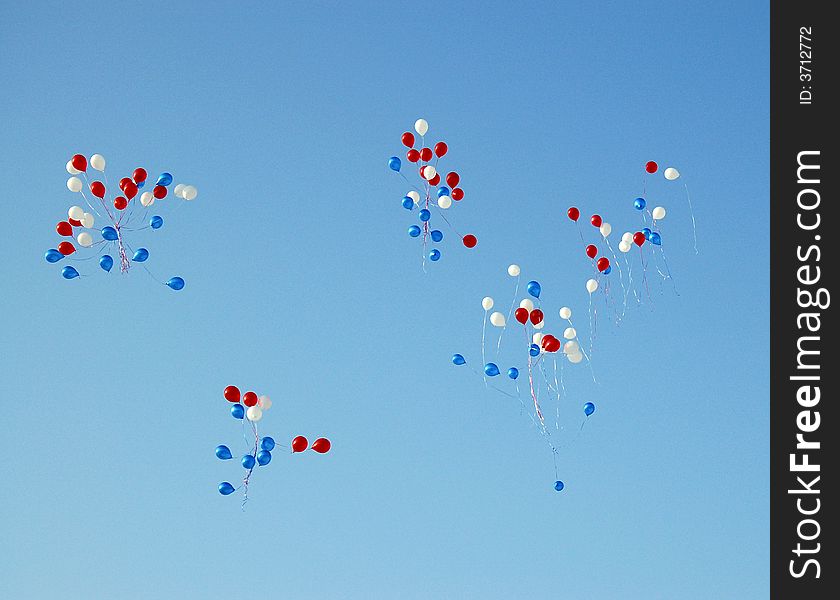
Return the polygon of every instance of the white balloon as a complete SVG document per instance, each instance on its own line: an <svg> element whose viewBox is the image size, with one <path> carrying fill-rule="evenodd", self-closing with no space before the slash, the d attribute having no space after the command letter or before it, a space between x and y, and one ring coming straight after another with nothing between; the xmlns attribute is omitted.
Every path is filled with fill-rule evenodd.
<svg viewBox="0 0 840 600"><path fill-rule="evenodd" d="M66 167L67 172L72 175L76 175L82 173L72 165L72 160L71 160L67 162Z"/></svg>
<svg viewBox="0 0 840 600"><path fill-rule="evenodd" d="M85 212L82 217L81 222L83 227L88 228L92 228L95 221L94 216L90 213Z"/></svg>
<svg viewBox="0 0 840 600"><path fill-rule="evenodd" d="M413 190L410 190L406 195L411 198L415 202L413 203L417 204L420 202L420 195L417 191Z"/></svg>
<svg viewBox="0 0 840 600"><path fill-rule="evenodd" d="M90 247L93 242L92 236L87 232L81 232L77 237L77 241L81 247Z"/></svg>
<svg viewBox="0 0 840 600"><path fill-rule="evenodd" d="M182 184L178 183L174 188L173 192L176 197L183 197L183 191L186 187L186 184Z"/></svg>
<svg viewBox="0 0 840 600"><path fill-rule="evenodd" d="M568 307L562 307L559 312L560 317L567 320L570 319L572 312L570 308Z"/></svg>
<svg viewBox="0 0 840 600"><path fill-rule="evenodd" d="M670 167L665 169L664 173L664 177L668 180L672 181L677 179L681 176L679 172L676 168Z"/></svg>
<svg viewBox="0 0 840 600"><path fill-rule="evenodd" d="M618 245L619 249L622 253L626 253L630 251L631 247L631 243L627 241L623 240Z"/></svg>
<svg viewBox="0 0 840 600"><path fill-rule="evenodd" d="M83 186L82 181L78 177L72 176L67 181L67 185L68 189L72 192L77 193L81 191Z"/></svg>
<svg viewBox="0 0 840 600"><path fill-rule="evenodd" d="M533 325L533 328L538 330L544 328L545 324L545 320L543 320L538 323Z"/></svg>
<svg viewBox="0 0 840 600"><path fill-rule="evenodd" d="M428 165L423 168L423 177L427 180L433 180L437 172L434 166Z"/></svg>
<svg viewBox="0 0 840 600"><path fill-rule="evenodd" d="M106 163L105 158L99 154L95 154L90 157L89 162L90 166L96 170L101 171L105 170Z"/></svg>
<svg viewBox="0 0 840 600"><path fill-rule="evenodd" d="M569 340L574 339L577 335L576 329L573 327L569 327L565 329L563 334L565 339Z"/></svg>
<svg viewBox="0 0 840 600"><path fill-rule="evenodd" d="M79 221L83 218L84 214L83 209L79 206L71 206L68 211L68 217L74 220Z"/></svg>
<svg viewBox="0 0 840 600"><path fill-rule="evenodd" d="M489 297L484 297L481 302L482 306L483 307L485 311L487 311L493 308L494 304L494 300L492 298L488 296Z"/></svg>
<svg viewBox="0 0 840 600"><path fill-rule="evenodd" d="M155 200L154 196L152 192L145 192L141 194L140 201L143 207L147 207L153 204Z"/></svg>
<svg viewBox="0 0 840 600"><path fill-rule="evenodd" d="M262 409L258 406L252 406L247 409L246 414L248 420L255 422L260 420L262 417Z"/></svg>
<svg viewBox="0 0 840 600"><path fill-rule="evenodd" d="M264 396L259 396L258 400L258 404L263 411L269 410L272 406L272 402L267 395L262 395Z"/></svg>
<svg viewBox="0 0 840 600"><path fill-rule="evenodd" d="M633 241L633 233L629 232L625 232L622 236L622 241L626 241L628 243L632 243Z"/></svg>
<svg viewBox="0 0 840 600"><path fill-rule="evenodd" d="M196 198L198 192L197 188L191 185L187 185L183 190L183 199L190 201Z"/></svg>
<svg viewBox="0 0 840 600"><path fill-rule="evenodd" d="M610 235L610 234L612 230L611 226L609 223L603 222L599 229L601 234L604 238L605 238Z"/></svg>
<svg viewBox="0 0 840 600"><path fill-rule="evenodd" d="M519 266L515 264L511 264L508 268L507 271L510 277L517 277L521 274L521 270Z"/></svg>
<svg viewBox="0 0 840 600"><path fill-rule="evenodd" d="M447 209L451 207L452 203L451 197L447 195L442 195L444 196L439 197L437 202L439 207L443 209Z"/></svg>
<svg viewBox="0 0 840 600"><path fill-rule="evenodd" d="M544 334L540 332L537 332L533 334L532 339L533 343L536 344L541 345L542 340L544 336Z"/></svg>
<svg viewBox="0 0 840 600"><path fill-rule="evenodd" d="M653 209L652 214L653 219L660 220L664 219L666 215L666 211L664 207L658 206Z"/></svg>
<svg viewBox="0 0 840 600"><path fill-rule="evenodd" d="M564 344L563 351L567 354L573 354L578 353L580 349L578 342L574 340L570 340Z"/></svg>
<svg viewBox="0 0 840 600"><path fill-rule="evenodd" d="M525 308L529 313L534 309L534 305L532 301L531 300L526 298L522 300L520 304L520 308Z"/></svg>
<svg viewBox="0 0 840 600"><path fill-rule="evenodd" d="M505 321L506 323L505 317L502 313L498 312L493 312L490 317L490 321L493 326L497 327L501 327L505 326Z"/></svg>
<svg viewBox="0 0 840 600"><path fill-rule="evenodd" d="M423 136L427 133L429 126L426 120L421 118L416 121L414 126L415 130L419 135Z"/></svg>
<svg viewBox="0 0 840 600"><path fill-rule="evenodd" d="M598 282L594 279L589 279L586 283L586 287L587 291L591 294L592 293L598 289Z"/></svg>
<svg viewBox="0 0 840 600"><path fill-rule="evenodd" d="M575 364L580 363L583 359L583 354L579 352L577 353L568 355L568 359L571 363Z"/></svg>

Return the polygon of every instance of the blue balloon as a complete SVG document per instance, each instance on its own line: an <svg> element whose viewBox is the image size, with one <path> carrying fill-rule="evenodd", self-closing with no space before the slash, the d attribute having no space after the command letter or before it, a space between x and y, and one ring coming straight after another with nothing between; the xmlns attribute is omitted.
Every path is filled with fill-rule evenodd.
<svg viewBox="0 0 840 600"><path fill-rule="evenodd" d="M428 256L431 261L435 262L441 259L441 253L438 249L434 249L430 251Z"/></svg>
<svg viewBox="0 0 840 600"><path fill-rule="evenodd" d="M184 288L185 284L184 280L180 277L173 277L166 282L166 285L172 289L178 291Z"/></svg>
<svg viewBox="0 0 840 600"><path fill-rule="evenodd" d="M109 255L104 255L100 257L99 264L102 269L109 273L112 268L114 263L113 258Z"/></svg>
<svg viewBox="0 0 840 600"><path fill-rule="evenodd" d="M216 446L215 453L218 459L225 460L232 459L232 455L230 450L227 446L223 445Z"/></svg>
<svg viewBox="0 0 840 600"><path fill-rule="evenodd" d="M422 231L420 227L416 225L412 225L408 228L408 232L409 236L416 238L420 235Z"/></svg>
<svg viewBox="0 0 840 600"><path fill-rule="evenodd" d="M657 232L652 232L650 236L650 242L655 245L661 245L662 241L661 239L661 235Z"/></svg>
<svg viewBox="0 0 840 600"><path fill-rule="evenodd" d="M397 157L391 157L388 162L388 165L390 169L396 172L399 172L401 168L401 160Z"/></svg>
<svg viewBox="0 0 840 600"><path fill-rule="evenodd" d="M634 207L638 210L643 210L646 206L646 200L643 198L639 197L634 200Z"/></svg>
<svg viewBox="0 0 840 600"><path fill-rule="evenodd" d="M410 210L412 210L414 206L414 202L412 198L407 196L405 196L402 200L402 205L405 209Z"/></svg>
<svg viewBox="0 0 840 600"><path fill-rule="evenodd" d="M135 252L132 258L133 262L144 262L149 258L149 253L147 249L143 248L138 248Z"/></svg>
<svg viewBox="0 0 840 600"><path fill-rule="evenodd" d="M431 212L427 209L422 209L419 214L419 217L421 221L425 222L429 221L431 216Z"/></svg>
<svg viewBox="0 0 840 600"><path fill-rule="evenodd" d="M152 217L150 221L150 225L152 229L158 229L162 227L164 222L162 217L157 215L156 215Z"/></svg>
<svg viewBox="0 0 840 600"><path fill-rule="evenodd" d="M611 271L611 266L609 266L602 272L606 275L608 275Z"/></svg>
<svg viewBox="0 0 840 600"><path fill-rule="evenodd" d="M430 234L430 236L433 242L438 242L442 241L444 236L442 232L439 230L432 230Z"/></svg>
<svg viewBox="0 0 840 600"><path fill-rule="evenodd" d="M500 372L498 367L495 363L487 363L484 367L484 373L488 376L493 377L499 375Z"/></svg>
<svg viewBox="0 0 840 600"><path fill-rule="evenodd" d="M67 265L62 270L62 277L69 280L74 278L79 277L79 273L74 267Z"/></svg>
<svg viewBox="0 0 840 600"><path fill-rule="evenodd" d="M156 183L156 185L167 186L171 184L173 180L172 174L165 172L158 176Z"/></svg>
<svg viewBox="0 0 840 600"><path fill-rule="evenodd" d="M442 196L451 194L449 188L445 186L442 186L438 188L437 193L437 197L439 198Z"/></svg>
<svg viewBox="0 0 840 600"><path fill-rule="evenodd" d="M228 482L223 482L219 484L218 489L219 493L226 496L232 494L236 489Z"/></svg>
<svg viewBox="0 0 840 600"><path fill-rule="evenodd" d="M270 437L263 437L260 443L260 446L262 450L270 451L274 449L276 445L274 439Z"/></svg>
<svg viewBox="0 0 840 600"><path fill-rule="evenodd" d="M460 365L464 365L466 362L465 358L460 354L456 353L457 354L453 354L451 360L453 364L460 366Z"/></svg>
<svg viewBox="0 0 840 600"><path fill-rule="evenodd" d="M586 416L590 416L594 413L596 408L595 407L594 403L590 402L588 402L583 406L583 410Z"/></svg>
<svg viewBox="0 0 840 600"><path fill-rule="evenodd" d="M234 418L239 419L243 419L245 415L245 409L243 405L236 403L231 408L231 414Z"/></svg>
<svg viewBox="0 0 840 600"><path fill-rule="evenodd" d="M264 466L268 464L271 460L272 456L269 450L260 450L257 455L257 461L260 466Z"/></svg>
<svg viewBox="0 0 840 600"><path fill-rule="evenodd" d="M650 240L651 233L652 233L651 229L646 227L642 229L642 233L644 234L646 240Z"/></svg>
<svg viewBox="0 0 840 600"><path fill-rule="evenodd" d="M536 281L529 281L526 288L528 293L536 298L539 298L541 293L541 288L540 284Z"/></svg>
<svg viewBox="0 0 840 600"><path fill-rule="evenodd" d="M241 463L244 469L252 469L256 464L256 460L254 456L250 454L247 454L242 457Z"/></svg>
<svg viewBox="0 0 840 600"><path fill-rule="evenodd" d="M554 489L559 492L563 490L565 486L563 482L559 480L555 482Z"/></svg>
<svg viewBox="0 0 840 600"><path fill-rule="evenodd" d="M113 227L107 226L101 229L101 234L104 239L108 241L117 241L118 237L117 231Z"/></svg>
<svg viewBox="0 0 840 600"><path fill-rule="evenodd" d="M61 260L65 256L56 249L49 249L45 254L45 260L49 263L55 263Z"/></svg>
<svg viewBox="0 0 840 600"><path fill-rule="evenodd" d="M536 344L531 343L529 351L530 356L535 357L537 357L540 353L540 347Z"/></svg>
<svg viewBox="0 0 840 600"><path fill-rule="evenodd" d="M140 188L144 187L146 181L144 180L136 184L136 185L139 189Z"/></svg>
<svg viewBox="0 0 840 600"><path fill-rule="evenodd" d="M509 368L507 373L509 378L513 380L517 379L519 375L519 371L516 367L512 367L510 368Z"/></svg>

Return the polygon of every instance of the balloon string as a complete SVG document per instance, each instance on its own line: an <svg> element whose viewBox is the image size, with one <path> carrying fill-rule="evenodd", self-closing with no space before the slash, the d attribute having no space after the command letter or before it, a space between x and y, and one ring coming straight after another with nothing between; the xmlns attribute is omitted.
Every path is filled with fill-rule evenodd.
<svg viewBox="0 0 840 600"><path fill-rule="evenodd" d="M511 319L513 314L514 308L518 294L521 276L521 271L519 276L518 274L516 280L515 289L513 297L505 323L502 328L497 342L496 357L498 358L500 351L500 347L502 339L506 331L507 326Z"/></svg>
<svg viewBox="0 0 840 600"><path fill-rule="evenodd" d="M691 216L692 224L693 235L695 254L699 254L699 250L697 245L696 222L690 195L687 184L683 184L685 189Z"/></svg>
<svg viewBox="0 0 840 600"><path fill-rule="evenodd" d="M533 358L530 352L530 346L531 342L528 333L527 326L523 326L523 330L526 340L526 344L528 348L528 367L529 383L531 395L533 401L536 414L539 419L543 429L545 429L544 424L544 420L537 397L535 392L533 374Z"/></svg>
<svg viewBox="0 0 840 600"><path fill-rule="evenodd" d="M487 317L487 311L485 310L483 315L482 332L481 348L482 358L482 365L486 365L485 344L486 331ZM486 374L485 373L484 382L487 387L487 383Z"/></svg>
<svg viewBox="0 0 840 600"><path fill-rule="evenodd" d="M640 299L633 283L632 272L632 264L627 257L627 253L623 253L624 255L624 260L628 270L629 284L628 288L632 290L637 304L640 304Z"/></svg>
<svg viewBox="0 0 840 600"><path fill-rule="evenodd" d="M650 292L647 280L646 273L647 264L644 258L644 254L643 250L641 246L639 246L640 255L640 259L642 264L643 270L643 281L646 293L649 301L651 299Z"/></svg>

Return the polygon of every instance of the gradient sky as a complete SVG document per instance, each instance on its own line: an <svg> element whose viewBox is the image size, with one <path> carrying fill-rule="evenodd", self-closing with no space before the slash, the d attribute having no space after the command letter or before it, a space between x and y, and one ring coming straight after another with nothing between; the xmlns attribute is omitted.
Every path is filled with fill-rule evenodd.
<svg viewBox="0 0 840 600"><path fill-rule="evenodd" d="M513 3L302 3L268 7L199 3L32 3L0 5L0 182L6 214L2 246L2 494L0 596L8 598L615 598L764 598L769 593L768 406L768 176L769 124L768 6L753 2ZM567 489L556 494L550 452L513 400L486 390L478 379L448 363L453 351L474 358L480 346L483 295L509 303L508 263L521 263L524 277L540 279L550 320L563 303L585 316L587 265L565 211L570 204L605 215L619 234L639 222L630 202L641 192L643 163L651 159L680 168L695 205L700 254L694 255L683 187L651 177L647 195L670 209L663 228L678 292L652 287L652 298L618 326L599 321L595 386L582 369L566 382L574 405L593 400L599 409L557 464ZM104 154L112 179L142 165L199 186L199 199L174 213L149 241L150 269L160 278L181 274L188 286L176 294L137 270L65 281L42 254L57 242L53 226L76 199L65 187L65 163L74 152ZM422 272L419 245L404 233L415 217L399 207L406 186L384 164L400 148L399 137L421 115L450 147L447 165L460 171L467 196L450 214L458 231L476 233L480 245L470 252L449 235L441 261ZM285 444L296 434L333 439L331 454L282 455L254 475L248 507L215 492L218 481L235 479L241 470L212 456L215 445L243 441L220 393L229 383L270 395L275 403L260 425Z"/></svg>

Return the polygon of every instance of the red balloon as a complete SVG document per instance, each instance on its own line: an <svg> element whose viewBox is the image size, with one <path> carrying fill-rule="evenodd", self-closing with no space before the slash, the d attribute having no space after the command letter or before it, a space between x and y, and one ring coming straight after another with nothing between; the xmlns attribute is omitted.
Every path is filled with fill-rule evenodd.
<svg viewBox="0 0 840 600"><path fill-rule="evenodd" d="M591 244L587 246L585 250L588 257L594 259L597 254L598 251L596 246Z"/></svg>
<svg viewBox="0 0 840 600"><path fill-rule="evenodd" d="M602 272L606 270L610 267L610 263L608 259L605 257L600 257L597 262L596 265L599 271Z"/></svg>
<svg viewBox="0 0 840 600"><path fill-rule="evenodd" d="M633 241L636 245L640 247L645 243L646 239L644 233L640 232L636 232L633 236Z"/></svg>
<svg viewBox="0 0 840 600"><path fill-rule="evenodd" d="M86 171L87 167L87 160L84 156L80 154L76 154L71 158L71 163L74 168L79 171Z"/></svg>
<svg viewBox="0 0 840 600"><path fill-rule="evenodd" d="M292 446L293 452L302 452L306 450L308 446L308 440L303 436L296 436L292 442Z"/></svg>
<svg viewBox="0 0 840 600"><path fill-rule="evenodd" d="M408 161L415 163L419 161L420 157L420 153L417 149L412 149L407 152L406 156Z"/></svg>
<svg viewBox="0 0 840 600"><path fill-rule="evenodd" d="M457 172L451 172L446 175L445 181L450 188L455 188L459 184L460 178Z"/></svg>
<svg viewBox="0 0 840 600"><path fill-rule="evenodd" d="M121 179L120 180L118 185L120 189L120 190L124 191L127 184L128 185L134 183L131 178L125 177Z"/></svg>
<svg viewBox="0 0 840 600"><path fill-rule="evenodd" d="M452 189L451 194L451 198L456 201L459 201L463 199L464 195L464 191L460 188L455 187L457 188Z"/></svg>
<svg viewBox="0 0 840 600"><path fill-rule="evenodd" d="M529 313L527 309L522 307L516 309L514 313L516 320L522 324L526 324L529 316Z"/></svg>
<svg viewBox="0 0 840 600"><path fill-rule="evenodd" d="M439 174L436 173L435 177L433 177L430 181L429 179L429 184L432 186L436 186L440 183L441 179Z"/></svg>
<svg viewBox="0 0 840 600"><path fill-rule="evenodd" d="M567 212L568 217L573 221L575 221L575 222L579 219L580 213L579 209L575 207L570 207Z"/></svg>
<svg viewBox="0 0 840 600"><path fill-rule="evenodd" d="M147 176L146 170L142 168L136 168L133 173L132 178L134 182L138 184L146 180Z"/></svg>
<svg viewBox="0 0 840 600"><path fill-rule="evenodd" d="M245 406L251 407L256 405L258 401L258 397L256 393L249 391L244 394L242 401Z"/></svg>
<svg viewBox="0 0 840 600"><path fill-rule="evenodd" d="M240 399L240 391L237 386L227 386L224 390L224 396L227 401L234 403L238 403Z"/></svg>
<svg viewBox="0 0 840 600"><path fill-rule="evenodd" d="M463 236L462 241L464 245L468 248L474 248L477 243L477 237L471 234L466 234L468 235Z"/></svg>
<svg viewBox="0 0 840 600"><path fill-rule="evenodd" d="M658 167L657 163L653 161L650 161L646 163L645 168L646 172L651 174L657 172L658 168Z"/></svg>
<svg viewBox="0 0 840 600"><path fill-rule="evenodd" d="M69 224L73 226L73 227L77 227L81 226L81 222L80 221L69 218L68 219Z"/></svg>
<svg viewBox="0 0 840 600"><path fill-rule="evenodd" d="M448 151L448 145L444 142L438 142L434 147L434 151L435 155L439 158L445 155Z"/></svg>
<svg viewBox="0 0 840 600"><path fill-rule="evenodd" d="M561 349L562 344L558 338L552 337L549 341L544 348L547 352L556 352Z"/></svg>
<svg viewBox="0 0 840 600"><path fill-rule="evenodd" d="M430 161L433 155L432 151L429 147L425 147L420 150L420 156L422 161L426 162Z"/></svg>
<svg viewBox="0 0 840 600"><path fill-rule="evenodd" d="M414 147L415 139L414 135L410 132L403 133L401 138L402 142L406 147L410 148Z"/></svg>
<svg viewBox="0 0 840 600"><path fill-rule="evenodd" d="M422 179L423 178L425 181L424 172L426 166L424 165L419 168L419 172Z"/></svg>
<svg viewBox="0 0 840 600"><path fill-rule="evenodd" d="M330 441L326 438L318 438L312 444L311 448L315 451L322 454L326 453L330 450L331 446Z"/></svg>
<svg viewBox="0 0 840 600"><path fill-rule="evenodd" d="M153 194L156 199L160 199L164 198L167 194L167 189L165 186L159 185L154 187Z"/></svg>
<svg viewBox="0 0 840 600"><path fill-rule="evenodd" d="M602 224L602 219L600 215L596 214L591 217L591 224L595 227L600 227Z"/></svg>
<svg viewBox="0 0 840 600"><path fill-rule="evenodd" d="M105 185L99 181L95 181L90 184L90 189L92 194L100 198L104 198L106 191Z"/></svg>
<svg viewBox="0 0 840 600"><path fill-rule="evenodd" d="M61 254L66 256L71 254L75 252L75 248L72 243L65 241L59 244L57 249Z"/></svg>
<svg viewBox="0 0 840 600"><path fill-rule="evenodd" d="M537 325L543 321L544 317L543 312L539 309L535 309L530 312L529 318L532 324Z"/></svg>
<svg viewBox="0 0 840 600"><path fill-rule="evenodd" d="M124 210L127 206L128 202L126 198L120 196L114 199L114 207L118 210Z"/></svg>
<svg viewBox="0 0 840 600"><path fill-rule="evenodd" d="M57 223L56 230L59 235L66 236L72 236L73 232L72 227L70 223L65 221Z"/></svg>
<svg viewBox="0 0 840 600"><path fill-rule="evenodd" d="M134 198L138 192L138 188L136 184L131 181L124 187L123 191L126 197L130 200Z"/></svg>

